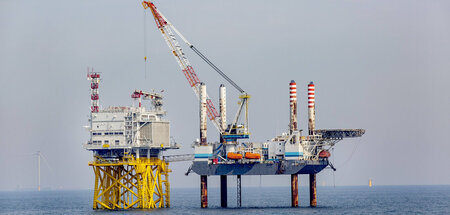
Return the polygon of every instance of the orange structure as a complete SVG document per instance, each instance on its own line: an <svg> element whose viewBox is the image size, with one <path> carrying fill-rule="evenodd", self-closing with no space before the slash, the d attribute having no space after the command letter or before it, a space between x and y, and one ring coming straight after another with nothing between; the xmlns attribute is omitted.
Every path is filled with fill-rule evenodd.
<svg viewBox="0 0 450 215"><path fill-rule="evenodd" d="M248 159L260 159L261 157L261 155L256 153L254 153L246 152L245 154L245 158Z"/></svg>
<svg viewBox="0 0 450 215"><path fill-rule="evenodd" d="M230 151L227 155L228 159L237 160L242 159L243 155L242 157L242 154L235 153L231 152Z"/></svg>

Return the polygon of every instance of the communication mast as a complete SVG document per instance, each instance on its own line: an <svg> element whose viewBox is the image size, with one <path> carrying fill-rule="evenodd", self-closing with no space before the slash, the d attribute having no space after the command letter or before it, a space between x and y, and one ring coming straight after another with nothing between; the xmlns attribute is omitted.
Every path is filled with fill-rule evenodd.
<svg viewBox="0 0 450 215"><path fill-rule="evenodd" d="M100 75L99 73L95 73L93 68L89 69L88 67L87 72L87 78L91 83L91 112L93 113L97 113L99 110L99 89L98 91L100 80Z"/></svg>

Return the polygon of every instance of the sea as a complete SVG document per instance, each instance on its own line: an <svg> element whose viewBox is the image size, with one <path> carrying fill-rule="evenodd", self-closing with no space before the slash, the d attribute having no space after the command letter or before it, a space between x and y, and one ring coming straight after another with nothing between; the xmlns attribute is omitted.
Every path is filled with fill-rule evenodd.
<svg viewBox="0 0 450 215"><path fill-rule="evenodd" d="M0 214L94 214L98 215L105 214L238 214L242 215L289 214L450 214L450 185L444 186L357 186L317 187L317 208L309 208L309 193L307 187L299 187L299 197L300 207L296 208L290 207L290 187L242 187L242 207L237 209L236 194L236 187L228 187L228 202L229 208L220 208L220 193L219 188L208 188L208 208L200 209L200 188L171 188L171 204L170 208L146 210L109 211L97 210L92 209L93 190L55 191L16 191L0 192Z"/></svg>

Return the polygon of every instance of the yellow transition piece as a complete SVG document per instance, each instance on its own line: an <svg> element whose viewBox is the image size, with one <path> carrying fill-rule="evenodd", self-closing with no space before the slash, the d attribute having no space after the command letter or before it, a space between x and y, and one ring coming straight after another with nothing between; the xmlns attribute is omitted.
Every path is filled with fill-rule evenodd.
<svg viewBox="0 0 450 215"><path fill-rule="evenodd" d="M94 162L88 164L93 167L95 175L95 183L93 205L93 209L107 209L111 210L135 208L141 209L160 208L168 208L170 205L170 185L168 179L168 175L171 171L168 167L168 163L157 158L135 158L131 157L124 157L122 161L112 162L103 160L99 157L96 157Z"/></svg>

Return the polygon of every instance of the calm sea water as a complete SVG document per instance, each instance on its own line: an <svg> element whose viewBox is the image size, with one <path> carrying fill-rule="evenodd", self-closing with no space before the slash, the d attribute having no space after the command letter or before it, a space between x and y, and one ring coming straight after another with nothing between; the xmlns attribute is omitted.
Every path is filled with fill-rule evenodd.
<svg viewBox="0 0 450 215"><path fill-rule="evenodd" d="M224 209L220 208L220 193L218 188L209 188L209 209L200 209L199 189L172 189L171 196L171 208L167 209L120 211L92 211L92 197L93 191L88 190L78 191L0 192L0 214L107 214L111 213L116 214L222 214L341 214L450 214L450 186L377 186L372 188L366 187L318 187L318 208L308 208L309 200L307 187L300 187L300 208L290 208L290 187L270 188L242 188L242 208L236 209L236 189L230 186L228 203L230 208Z"/></svg>

